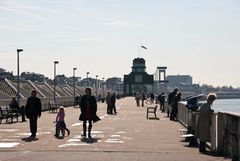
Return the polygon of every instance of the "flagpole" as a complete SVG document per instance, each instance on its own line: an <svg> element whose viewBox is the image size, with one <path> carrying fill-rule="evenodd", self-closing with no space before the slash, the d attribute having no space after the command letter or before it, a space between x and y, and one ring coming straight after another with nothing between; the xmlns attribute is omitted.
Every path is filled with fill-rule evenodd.
<svg viewBox="0 0 240 161"><path fill-rule="evenodd" d="M139 59L140 57L140 45L139 47Z"/></svg>
<svg viewBox="0 0 240 161"><path fill-rule="evenodd" d="M146 50L148 49L144 46L139 46L139 59L140 57L140 48L144 48Z"/></svg>

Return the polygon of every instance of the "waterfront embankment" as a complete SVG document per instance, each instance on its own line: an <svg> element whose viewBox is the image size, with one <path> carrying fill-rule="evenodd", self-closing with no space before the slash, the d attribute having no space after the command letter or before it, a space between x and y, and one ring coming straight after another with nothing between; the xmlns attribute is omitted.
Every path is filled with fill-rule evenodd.
<svg viewBox="0 0 240 161"><path fill-rule="evenodd" d="M82 127L82 123L78 120L80 112L79 108L67 107L66 110L66 123L71 131L71 135L62 139L58 139L54 138L55 128L53 121L55 120L56 114L44 112L39 120L37 140L32 142L26 142L21 139L29 135L29 122L6 124L4 123L0 124L0 146L1 144L0 152L1 160L21 161L32 160L33 157L35 161L49 160L48 161L60 160L71 161L79 160L88 161L92 160L97 161L103 160L108 161L112 160L117 161L127 160L132 161L157 161L161 160L168 161L199 161L216 161L231 160L215 155L214 153L204 154L199 153L198 148L192 148L187 146L188 142L183 142L178 129L184 128L179 122L171 121L166 117L166 113L161 113L161 111L157 109L157 116L160 120L146 119L146 107L136 107L135 101L133 97L127 97L117 101L117 115L106 115L106 103L98 103L98 114L102 120L93 125L92 135L93 139L85 139L81 138Z"/></svg>

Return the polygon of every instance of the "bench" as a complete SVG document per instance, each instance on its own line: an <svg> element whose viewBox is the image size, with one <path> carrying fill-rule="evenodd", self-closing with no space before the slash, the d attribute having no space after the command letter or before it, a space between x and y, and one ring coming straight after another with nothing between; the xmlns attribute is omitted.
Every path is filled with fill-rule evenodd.
<svg viewBox="0 0 240 161"><path fill-rule="evenodd" d="M147 107L147 119L149 119L149 115L148 117L149 113L153 113L155 117L152 119L158 119L156 115L156 113L158 105L154 106L156 107Z"/></svg>
<svg viewBox="0 0 240 161"><path fill-rule="evenodd" d="M187 134L188 130L184 128L185 129L179 129L176 131L180 132L181 136Z"/></svg>
<svg viewBox="0 0 240 161"><path fill-rule="evenodd" d="M55 103L52 101L50 102L49 103L49 113L52 112L53 113L57 113L58 109L60 106L60 104L59 103Z"/></svg>
<svg viewBox="0 0 240 161"><path fill-rule="evenodd" d="M3 119L5 119L7 124L8 122L8 120L11 119L11 123L13 123L13 119L16 118L17 123L18 121L19 113L17 111L13 111L8 108L8 106L7 106L4 108L3 109L0 105L0 125Z"/></svg>

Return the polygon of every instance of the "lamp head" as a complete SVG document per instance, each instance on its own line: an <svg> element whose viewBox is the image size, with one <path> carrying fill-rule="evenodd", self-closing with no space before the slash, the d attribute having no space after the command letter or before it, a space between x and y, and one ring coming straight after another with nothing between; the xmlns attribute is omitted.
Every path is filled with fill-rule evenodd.
<svg viewBox="0 0 240 161"><path fill-rule="evenodd" d="M73 68L73 70L77 70L77 68Z"/></svg>
<svg viewBox="0 0 240 161"><path fill-rule="evenodd" d="M58 64L60 62L58 61L54 61L54 64Z"/></svg>
<svg viewBox="0 0 240 161"><path fill-rule="evenodd" d="M22 49L17 49L17 52L22 52L24 50Z"/></svg>

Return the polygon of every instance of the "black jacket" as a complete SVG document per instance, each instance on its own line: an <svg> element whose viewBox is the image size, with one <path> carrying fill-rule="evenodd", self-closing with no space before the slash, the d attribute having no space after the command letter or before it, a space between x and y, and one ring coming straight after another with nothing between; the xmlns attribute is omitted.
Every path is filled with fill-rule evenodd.
<svg viewBox="0 0 240 161"><path fill-rule="evenodd" d="M89 105L91 114L89 115L91 115L94 122L98 121L99 120L101 119L97 116L96 111L97 113L97 105L96 98L94 96L90 96L89 98L85 95L84 95L81 100L80 106L81 112L79 119L79 120L83 121L86 120L85 115L86 109L89 103Z"/></svg>
<svg viewBox="0 0 240 161"><path fill-rule="evenodd" d="M27 105L26 103L25 111L27 118L32 117L39 116L40 118L42 109L41 104L41 100L37 97L29 97L27 100Z"/></svg>
<svg viewBox="0 0 240 161"><path fill-rule="evenodd" d="M173 102L176 95L176 93L175 92L171 92L168 96L168 105L171 105Z"/></svg>
<svg viewBox="0 0 240 161"><path fill-rule="evenodd" d="M116 100L116 99L115 95L112 95L110 101L112 106L115 106Z"/></svg>

